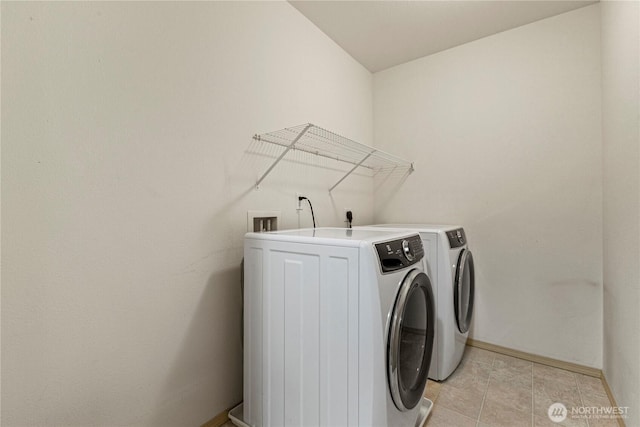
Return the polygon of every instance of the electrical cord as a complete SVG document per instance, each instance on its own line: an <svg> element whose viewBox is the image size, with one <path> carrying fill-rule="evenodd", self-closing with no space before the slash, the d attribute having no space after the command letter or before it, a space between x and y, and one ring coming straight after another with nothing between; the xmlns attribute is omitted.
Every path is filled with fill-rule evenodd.
<svg viewBox="0 0 640 427"><path fill-rule="evenodd" d="M303 196L300 196L298 197L299 201L306 200L308 203L310 207L312 216L313 223L313 227L315 230L316 226L315 217L313 209L311 202L308 198Z"/></svg>

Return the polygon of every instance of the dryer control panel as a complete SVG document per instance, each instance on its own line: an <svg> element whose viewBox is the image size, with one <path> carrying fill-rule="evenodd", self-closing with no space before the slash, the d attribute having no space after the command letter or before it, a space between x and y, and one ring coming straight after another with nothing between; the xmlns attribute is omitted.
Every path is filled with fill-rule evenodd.
<svg viewBox="0 0 640 427"><path fill-rule="evenodd" d="M376 249L379 257L382 271L384 273L395 271L412 265L420 262L424 255L424 250L422 245L422 241L418 234L406 238L375 244Z"/></svg>
<svg viewBox="0 0 640 427"><path fill-rule="evenodd" d="M463 246L467 243L465 234L463 228L452 230L446 232L449 242L451 250Z"/></svg>

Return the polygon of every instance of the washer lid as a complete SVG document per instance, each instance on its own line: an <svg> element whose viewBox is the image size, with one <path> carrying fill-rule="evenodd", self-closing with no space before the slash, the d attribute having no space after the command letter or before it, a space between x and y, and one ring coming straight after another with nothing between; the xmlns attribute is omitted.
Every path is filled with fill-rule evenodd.
<svg viewBox="0 0 640 427"><path fill-rule="evenodd" d="M245 239L249 239L313 244L358 247L362 244L369 245L375 243L406 238L415 234L409 230L402 231L400 230L364 229L357 229L335 228L328 227L326 228L312 228L276 231L272 232L250 232L245 234Z"/></svg>

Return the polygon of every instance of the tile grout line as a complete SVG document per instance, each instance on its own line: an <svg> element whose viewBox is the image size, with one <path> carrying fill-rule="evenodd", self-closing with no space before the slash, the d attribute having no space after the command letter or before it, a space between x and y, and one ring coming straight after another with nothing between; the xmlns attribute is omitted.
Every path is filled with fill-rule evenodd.
<svg viewBox="0 0 640 427"><path fill-rule="evenodd" d="M574 372L574 379L579 396L580 400L580 404L581 404L583 408L585 405L581 390L578 380L578 378L576 374ZM589 420L590 419L586 418L585 419L587 426L588 427L589 427Z"/></svg>
<svg viewBox="0 0 640 427"><path fill-rule="evenodd" d="M532 402L531 411L531 423L532 427L535 427L535 409L534 388L534 369L535 363L532 363L531 372L531 378L532 382L531 389L531 404Z"/></svg>
<svg viewBox="0 0 640 427"><path fill-rule="evenodd" d="M487 384L484 392L483 397L476 424L476 427L480 427L480 420L486 397L492 373L493 373L494 365L495 361L495 357L494 355L491 365L491 370L489 376L487 380Z"/></svg>

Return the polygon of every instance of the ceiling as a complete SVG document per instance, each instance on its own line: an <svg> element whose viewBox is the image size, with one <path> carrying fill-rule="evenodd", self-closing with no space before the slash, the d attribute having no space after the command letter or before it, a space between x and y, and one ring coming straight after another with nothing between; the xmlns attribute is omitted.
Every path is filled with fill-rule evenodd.
<svg viewBox="0 0 640 427"><path fill-rule="evenodd" d="M371 72L375 72L487 36L595 3L596 1L561 0L553 1L486 1L482 0L468 1L411 1L397 0L375 1L299 1L289 0L291 4L346 51Z"/></svg>

